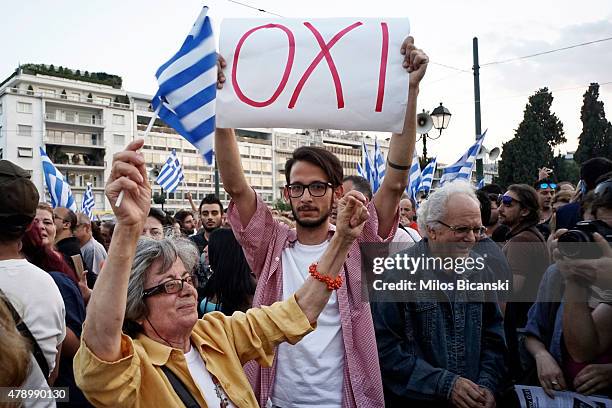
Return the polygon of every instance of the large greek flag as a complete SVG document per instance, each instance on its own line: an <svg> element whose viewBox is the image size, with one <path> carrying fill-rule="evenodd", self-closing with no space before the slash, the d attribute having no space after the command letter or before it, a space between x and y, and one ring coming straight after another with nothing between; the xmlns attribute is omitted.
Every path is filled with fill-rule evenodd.
<svg viewBox="0 0 612 408"><path fill-rule="evenodd" d="M443 173L440 181L440 185L458 179L470 180L474 164L476 160L476 157L479 152L486 134L486 130L457 162L443 169Z"/></svg>
<svg viewBox="0 0 612 408"><path fill-rule="evenodd" d="M206 15L208 8L204 7L179 51L169 60L159 68L156 74L159 85L159 89L152 101L152 106L158 113L159 117L196 147L204 157L208 164L212 164L213 156L213 143L215 127L215 108L217 69L217 55L210 20Z"/></svg>
<svg viewBox="0 0 612 408"><path fill-rule="evenodd" d="M415 200L421 180L421 172L419 160L418 156L415 148L413 155L411 166L409 170L409 180L408 184L406 188L406 192Z"/></svg>
<svg viewBox="0 0 612 408"><path fill-rule="evenodd" d="M91 183L87 183L86 193L83 196L83 200L81 208L83 213L90 219L93 219L93 209L95 206L95 201Z"/></svg>
<svg viewBox="0 0 612 408"><path fill-rule="evenodd" d="M77 210L77 206L73 196L69 185L64 178L51 161L41 146L40 148L40 152L46 185L51 198L51 203L53 208L60 207L64 207L76 212Z"/></svg>
<svg viewBox="0 0 612 408"><path fill-rule="evenodd" d="M427 194L431 188L436 168L437 160L436 158L432 159L423 170L421 174L421 181L419 186L418 191L423 191Z"/></svg>
<svg viewBox="0 0 612 408"><path fill-rule="evenodd" d="M184 174L180 163L174 148L171 153L166 162L162 168L156 180L157 184L161 186L165 190L169 192L174 192L178 186L184 179Z"/></svg>

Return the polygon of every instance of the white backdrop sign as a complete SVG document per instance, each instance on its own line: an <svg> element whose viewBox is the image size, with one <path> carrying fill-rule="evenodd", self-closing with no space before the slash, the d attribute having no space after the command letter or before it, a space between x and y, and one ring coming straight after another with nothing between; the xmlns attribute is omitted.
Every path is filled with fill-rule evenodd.
<svg viewBox="0 0 612 408"><path fill-rule="evenodd" d="M225 71L226 81L223 89L218 92L216 118L218 127L246 127L313 128L402 132L408 89L408 74L402 66L403 57L400 53L401 44L409 33L409 19L374 19L342 18L338 19L285 19L272 21L264 19L226 19L221 24L220 51L227 63Z"/></svg>

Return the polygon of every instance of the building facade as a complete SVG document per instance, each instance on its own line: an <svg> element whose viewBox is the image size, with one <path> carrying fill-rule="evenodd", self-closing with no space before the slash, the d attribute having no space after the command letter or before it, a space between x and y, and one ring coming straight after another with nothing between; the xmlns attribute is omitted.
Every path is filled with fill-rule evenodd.
<svg viewBox="0 0 612 408"><path fill-rule="evenodd" d="M91 74L48 66L22 66L0 84L0 158L12 161L30 172L32 179L45 201L49 201L42 170L39 147L43 148L51 160L64 175L70 185L79 209L88 182L92 184L96 203L94 213L100 215L109 214L112 210L104 195L104 185L110 174L113 155L121 150L136 137L142 137L153 115L150 103L151 96L126 91L121 88L121 78L109 74L110 80L103 80ZM375 139L363 133L325 130L283 129L236 129L242 165L248 181L269 205L282 197L282 188L286 183L284 167L293 150L301 146L320 146L332 152L341 160L345 175L356 174L357 164L362 162L362 143L366 143L369 153L373 156ZM185 193L190 192L197 207L204 195L215 192L215 167L206 163L196 149L161 120L156 119L142 149L155 196L162 193L160 186L154 183L156 170L160 170L172 150L175 149L184 169L185 181L172 193L165 192L164 209L172 213L189 206ZM377 141L386 158L388 140L381 137ZM226 205L230 199L220 185L220 198Z"/></svg>

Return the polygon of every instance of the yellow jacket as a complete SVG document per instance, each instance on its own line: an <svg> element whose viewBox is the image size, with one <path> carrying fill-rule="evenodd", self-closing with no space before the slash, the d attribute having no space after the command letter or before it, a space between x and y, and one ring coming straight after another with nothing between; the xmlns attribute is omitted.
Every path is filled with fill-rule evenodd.
<svg viewBox="0 0 612 408"><path fill-rule="evenodd" d="M219 312L209 313L196 322L191 335L192 345L199 351L210 373L217 378L231 401L238 407L258 407L256 399L242 367L248 360L255 360L263 366L270 366L274 358L274 346L285 341L294 344L313 329L293 296L285 301L266 307L251 309L245 313L237 312L230 318ZM76 382L90 402L98 407L180 407L184 406L159 366L165 365L180 378L202 408L207 406L201 392L192 379L182 351L157 342L142 334L135 339L122 335L121 346L122 358L113 362L102 361L94 355L83 341L74 358L74 370Z"/></svg>

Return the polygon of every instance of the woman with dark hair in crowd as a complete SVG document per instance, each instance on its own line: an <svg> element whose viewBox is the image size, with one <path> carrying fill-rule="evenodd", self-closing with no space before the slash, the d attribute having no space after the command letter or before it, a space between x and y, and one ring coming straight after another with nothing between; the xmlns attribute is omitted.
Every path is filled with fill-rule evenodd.
<svg viewBox="0 0 612 408"><path fill-rule="evenodd" d="M79 280L75 272L65 261L61 253L55 250L53 246L53 241L55 234L55 226L52 222L51 225L47 224L43 218L38 214L50 211L51 221L53 216L52 211L47 209L43 206L39 206L36 217L26 232L22 240L22 251L29 262L48 272L54 271L63 273L65 275L76 284Z"/></svg>
<svg viewBox="0 0 612 408"><path fill-rule="evenodd" d="M218 229L211 233L208 245L208 254L212 274L203 291L204 298L201 300L199 310L201 315L213 311L218 310L229 316L236 311L245 311L252 306L252 299L256 286L256 281L252 274L242 250L232 231L228 229Z"/></svg>

